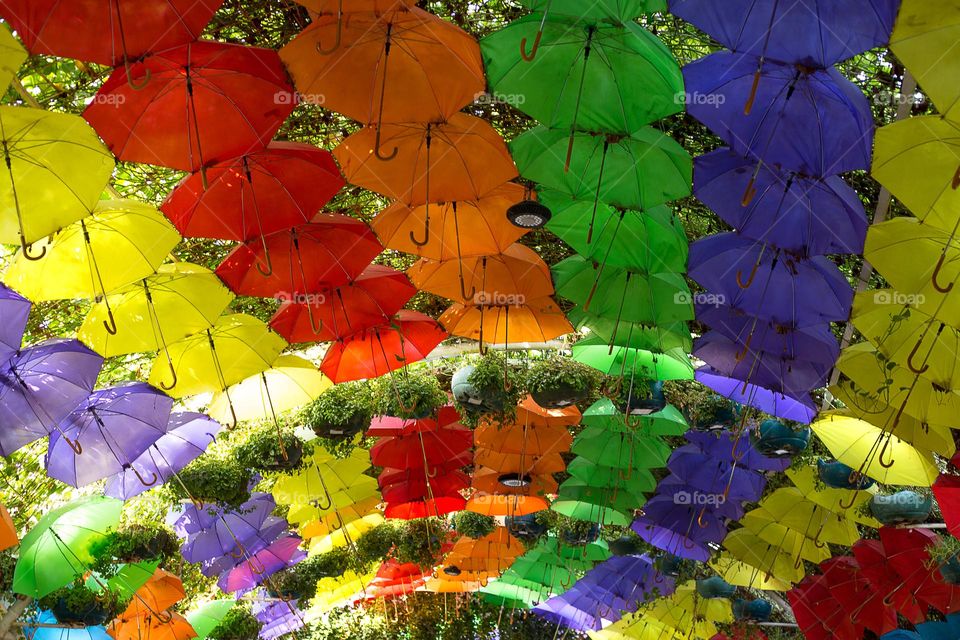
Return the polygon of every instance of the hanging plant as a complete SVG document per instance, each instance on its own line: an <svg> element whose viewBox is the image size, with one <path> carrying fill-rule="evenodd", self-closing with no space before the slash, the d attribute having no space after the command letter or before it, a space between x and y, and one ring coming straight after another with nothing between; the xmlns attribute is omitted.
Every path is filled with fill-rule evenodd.
<svg viewBox="0 0 960 640"><path fill-rule="evenodd" d="M432 517L412 520L408 521L402 528L396 548L396 559L402 563L413 563L425 569L434 567L439 564L442 557L442 547L446 540L448 531L445 521L439 518Z"/></svg>
<svg viewBox="0 0 960 640"><path fill-rule="evenodd" d="M162 524L130 524L112 532L94 545L91 549L91 554L95 560L94 570L103 575L109 575L121 564L160 559L161 563L169 559L179 557L180 543L172 530Z"/></svg>
<svg viewBox="0 0 960 640"><path fill-rule="evenodd" d="M305 456L304 443L294 434L292 429L282 427L278 434L275 424L261 426L250 433L246 440L235 449L236 460L249 470L266 472L289 471L302 467Z"/></svg>
<svg viewBox="0 0 960 640"><path fill-rule="evenodd" d="M705 400L696 407L693 419L697 428L703 430L715 430L731 427L736 423L738 415L737 405L728 399L716 394L710 394Z"/></svg>
<svg viewBox="0 0 960 640"><path fill-rule="evenodd" d="M496 527L496 522L493 517L469 511L461 511L454 514L451 519L454 529L460 534L469 538L478 539L482 538L492 533Z"/></svg>
<svg viewBox="0 0 960 640"><path fill-rule="evenodd" d="M17 560L13 555L12 550L9 549L4 551L0 552L0 593L12 593L12 588L13 578Z"/></svg>
<svg viewBox="0 0 960 640"><path fill-rule="evenodd" d="M601 530L600 526L595 522L576 519L569 517L551 510L544 510L536 514L536 519L567 544L573 546L582 546L595 541L599 537Z"/></svg>
<svg viewBox="0 0 960 640"><path fill-rule="evenodd" d="M482 415L489 414L499 414L507 418L512 417L515 413L517 405L526 394L525 376L522 368L509 362L505 354L497 351L490 350L472 365L462 368L455 373L451 385L455 404L462 417L462 423L475 427Z"/></svg>
<svg viewBox="0 0 960 640"><path fill-rule="evenodd" d="M290 599L299 599L305 602L315 597L318 581L323 578L339 576L352 567L355 560L347 547L339 547L327 552L310 557L299 563L274 575L271 580L268 589L274 597L282 597Z"/></svg>
<svg viewBox="0 0 960 640"><path fill-rule="evenodd" d="M925 548L930 557L930 566L927 568L932 570L938 568L945 582L949 584L960 584L960 540L951 535L946 536L938 536L936 543Z"/></svg>
<svg viewBox="0 0 960 640"><path fill-rule="evenodd" d="M252 477L250 471L234 459L223 459L208 455L203 455L189 465L179 473L179 482L175 479L167 485L176 500L195 499L205 503L210 503L232 508L237 508L250 498L249 487Z"/></svg>
<svg viewBox="0 0 960 640"><path fill-rule="evenodd" d="M220 623L211 631L207 637L213 640L257 640L262 624L251 612L248 606L239 604L228 611Z"/></svg>
<svg viewBox="0 0 960 640"><path fill-rule="evenodd" d="M358 566L364 568L372 564L380 562L387 558L393 548L399 544L401 529L390 522L384 522L369 530L355 542L355 550Z"/></svg>
<svg viewBox="0 0 960 640"><path fill-rule="evenodd" d="M325 438L348 439L367 428L374 412L372 390L367 382L348 382L335 385L327 390L302 410L300 419L319 436Z"/></svg>
<svg viewBox="0 0 960 640"><path fill-rule="evenodd" d="M620 410L633 415L645 415L659 411L666 407L667 401L664 394L662 381L642 380L634 380L619 378L613 384L616 394L615 403Z"/></svg>
<svg viewBox="0 0 960 640"><path fill-rule="evenodd" d="M535 362L526 373L527 389L537 404L545 408L562 408L579 403L588 397L592 388L599 384L600 374L594 369L567 357L556 355Z"/></svg>
<svg viewBox="0 0 960 640"><path fill-rule="evenodd" d="M447 403L448 399L436 377L427 373L404 371L379 378L375 387L375 409L377 414L408 419L422 419L434 414L439 408Z"/></svg>
<svg viewBox="0 0 960 640"><path fill-rule="evenodd" d="M129 603L129 598L122 598L115 592L109 589L88 588L81 578L72 584L57 590L40 599L39 604L41 609L50 610L60 624L81 624L87 626L101 625L114 618L124 611Z"/></svg>

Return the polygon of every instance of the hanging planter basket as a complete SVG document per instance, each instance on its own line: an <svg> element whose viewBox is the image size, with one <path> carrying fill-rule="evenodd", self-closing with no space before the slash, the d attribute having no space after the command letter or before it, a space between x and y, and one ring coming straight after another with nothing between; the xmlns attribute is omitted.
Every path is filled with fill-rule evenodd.
<svg viewBox="0 0 960 640"><path fill-rule="evenodd" d="M797 431L777 420L770 419L760 423L756 433L751 431L751 441L756 449L765 455L773 457L791 457L797 455L807 448L812 431L808 428Z"/></svg>
<svg viewBox="0 0 960 640"><path fill-rule="evenodd" d="M838 489L859 490L866 489L875 484L874 480L860 474L850 467L838 461L834 461L830 462L820 459L817 464L818 468L818 475L821 481L829 487Z"/></svg>
<svg viewBox="0 0 960 640"><path fill-rule="evenodd" d="M905 490L889 495L874 495L869 502L869 508L872 515L884 525L917 524L925 521L929 516L933 505L931 496L925 497L913 491Z"/></svg>

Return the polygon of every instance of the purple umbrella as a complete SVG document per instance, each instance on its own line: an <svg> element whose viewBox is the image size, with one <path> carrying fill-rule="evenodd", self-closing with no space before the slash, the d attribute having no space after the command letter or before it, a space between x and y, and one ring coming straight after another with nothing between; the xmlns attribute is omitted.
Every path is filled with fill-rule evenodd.
<svg viewBox="0 0 960 640"><path fill-rule="evenodd" d="M694 97L687 106L689 113L708 127L741 155L761 159L767 164L815 177L823 177L870 167L874 123L870 105L860 89L834 69L820 70L771 62L764 63L756 94L752 93L759 61L757 57L729 52L717 52L687 65L683 70L687 92ZM742 194L730 194L739 200Z"/></svg>
<svg viewBox="0 0 960 640"><path fill-rule="evenodd" d="M888 43L901 0L722 0L670 0L670 12L692 23L729 49L788 63L798 63L811 67L828 67L863 52Z"/></svg>
<svg viewBox="0 0 960 640"><path fill-rule="evenodd" d="M46 460L47 474L76 488L124 471L142 454L165 433L173 404L173 399L150 385L140 382L132 382L93 392L59 424L58 431L51 434ZM156 479L141 478L144 484L156 483ZM82 450L82 455L78 455L73 448L76 443Z"/></svg>
<svg viewBox="0 0 960 640"><path fill-rule="evenodd" d="M278 602L255 601L252 607L253 614L263 625L260 631L259 637L264 640L272 640L302 628L305 624L302 613L299 609L297 600Z"/></svg>
<svg viewBox="0 0 960 640"><path fill-rule="evenodd" d="M751 343L745 345L730 339L716 331L710 331L695 341L693 355L702 360L719 372L734 378L758 384L775 391L796 395L811 391L825 384L836 358L806 359L788 353L759 350Z"/></svg>
<svg viewBox="0 0 960 640"><path fill-rule="evenodd" d="M103 362L103 358L76 340L50 340L38 345L21 350L0 367L0 455L7 456L22 447L48 434L57 428L58 423L89 395L93 388Z"/></svg>
<svg viewBox="0 0 960 640"><path fill-rule="evenodd" d="M805 326L818 322L846 320L854 294L845 277L834 263L823 257L805 259L796 257L732 233L723 233L702 239L691 245L689 275L711 293L720 298L720 302L741 311L782 325Z"/></svg>
<svg viewBox="0 0 960 640"><path fill-rule="evenodd" d="M680 557L700 561L708 561L714 550L710 544L718 545L726 535L726 523L715 515L708 512L699 515L699 510L672 503L672 497L653 498L644 507L644 514L634 521L631 528L637 535L655 547Z"/></svg>
<svg viewBox="0 0 960 640"><path fill-rule="evenodd" d="M6 286L0 284L0 361L5 361L14 356L21 347L22 339L27 323L32 304L31 302Z"/></svg>
<svg viewBox="0 0 960 640"><path fill-rule="evenodd" d="M783 394L752 384L747 384L724 375L707 366L695 370L695 379L722 396L742 404L752 406L772 415L806 424L810 423L817 414L818 409L808 394L801 398L788 397Z"/></svg>
<svg viewBox="0 0 960 640"><path fill-rule="evenodd" d="M207 577L216 577L232 569L242 563L244 555L252 555L267 547L282 535L288 532L289 524L284 518L275 516L268 516L256 534L243 540L243 552L228 554L204 561L201 566L201 573Z"/></svg>
<svg viewBox="0 0 960 640"><path fill-rule="evenodd" d="M755 449L751 441L748 433L742 433L735 438L730 431L706 431L690 430L684 436L690 443L695 445L704 453L712 456L719 455L736 458L738 466L758 471L783 471L791 465L789 458L778 458L765 456Z"/></svg>
<svg viewBox="0 0 960 640"><path fill-rule="evenodd" d="M233 511L214 505L205 505L199 509L191 501L182 501L179 508L171 510L166 518L166 522L181 539L187 539L190 535L199 533L211 527L226 513ZM247 511L256 507L257 503L264 502L269 504L269 512L275 508L276 504L272 494L264 492L254 492L247 501L240 506L239 511Z"/></svg>
<svg viewBox="0 0 960 640"><path fill-rule="evenodd" d="M293 565L306 558L306 553L298 547L303 540L293 533L280 538L264 549L252 555L246 556L245 561L236 567L223 574L218 581L218 585L224 592L241 594L251 590L262 583L265 579L281 570Z"/></svg>
<svg viewBox="0 0 960 640"><path fill-rule="evenodd" d="M761 497L765 483L764 476L752 470L736 466L731 459L718 458L713 455L689 451L682 447L674 451L667 463L667 468L689 485L702 492L713 493L718 492L730 499L756 501Z"/></svg>
<svg viewBox="0 0 960 640"><path fill-rule="evenodd" d="M745 158L728 148L723 148L695 159L694 194L740 234L798 255L857 254L862 253L868 223L863 206L855 191L840 178L835 176L819 179L781 171L771 166L761 165L758 171L756 160ZM749 191L754 194L745 205L745 196Z"/></svg>
<svg viewBox="0 0 960 640"><path fill-rule="evenodd" d="M200 562L229 554L240 557L245 541L255 538L276 504L271 500L258 500L245 503L239 510L225 512L213 522L211 526L198 533L190 535L181 547L181 553L188 562Z"/></svg>
<svg viewBox="0 0 960 640"><path fill-rule="evenodd" d="M143 453L121 472L109 478L104 492L106 496L127 500L147 490L158 481L166 482L188 464L202 454L222 428L223 426L205 414L179 412L170 414L166 432Z"/></svg>

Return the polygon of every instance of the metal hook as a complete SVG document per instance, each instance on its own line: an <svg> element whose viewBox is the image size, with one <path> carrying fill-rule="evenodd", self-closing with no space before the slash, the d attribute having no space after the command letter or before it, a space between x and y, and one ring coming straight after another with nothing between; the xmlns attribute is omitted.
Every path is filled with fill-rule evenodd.
<svg viewBox="0 0 960 640"><path fill-rule="evenodd" d="M838 505L841 509L846 510L852 507L856 502L857 492L858 494L859 490L855 490L851 492L853 493L852 498L848 504L844 504L844 500L839 500Z"/></svg>
<svg viewBox="0 0 960 640"><path fill-rule="evenodd" d="M131 466L131 468L138 479L144 487L150 487L156 484L159 478L156 472L152 471L152 480L149 482L146 481L140 472L135 466Z"/></svg>
<svg viewBox="0 0 960 640"><path fill-rule="evenodd" d="M31 245L26 242L25 238L21 233L20 237L22 254L27 260L33 261L37 261L41 259L46 255L47 251L47 246L43 246L39 255L30 255L29 250Z"/></svg>
<svg viewBox="0 0 960 640"><path fill-rule="evenodd" d="M62 439L66 441L71 448L77 455L81 455L83 451L82 446L78 440L72 440L64 435L63 434Z"/></svg>
<svg viewBox="0 0 960 640"><path fill-rule="evenodd" d="M343 7L343 0L340 0L338 5L337 26L335 42L332 48L326 49L322 48L320 42L318 41L315 46L317 52L322 55L328 55L333 53L341 46L342 38L342 29L343 15L342 11Z"/></svg>
<svg viewBox="0 0 960 640"><path fill-rule="evenodd" d="M474 299L476 295L477 290L475 286L471 285L471 291L468 295L465 288L465 281L461 273L460 282L460 289L462 297L464 301L469 301Z"/></svg>
<svg viewBox="0 0 960 640"><path fill-rule="evenodd" d="M946 256L945 252L940 254L940 256L931 278L932 285L939 293L949 293L954 287L954 281L945 286L941 286L938 281L939 275L944 265Z"/></svg>
<svg viewBox="0 0 960 640"><path fill-rule="evenodd" d="M322 318L317 325L313 312L313 306L309 302L306 306L309 323L312 331L314 335L319 335L323 330L324 324Z"/></svg>
<svg viewBox="0 0 960 640"><path fill-rule="evenodd" d="M167 624L171 622L173 618L173 614L168 611L163 611L161 612L154 612L154 616L163 624Z"/></svg>
<svg viewBox="0 0 960 640"><path fill-rule="evenodd" d="M749 351L752 340L754 334L752 332L748 337L744 344L743 348L735 354L735 362L739 363L743 361Z"/></svg>
<svg viewBox="0 0 960 640"><path fill-rule="evenodd" d="M255 262L256 269L262 276L267 277L271 276L273 272L273 267L270 252L266 242L265 236L261 234L261 238L264 251L265 268L261 266L259 262Z"/></svg>
<svg viewBox="0 0 960 640"><path fill-rule="evenodd" d="M399 147L396 145L390 155L386 156L383 155L381 149L381 135L380 126L378 126L375 136L375 147L374 151L376 159L383 161L391 161L399 154Z"/></svg>
<svg viewBox="0 0 960 640"><path fill-rule="evenodd" d="M685 536L684 535L683 542L684 549L691 550L695 548L695 543L689 537Z"/></svg>
<svg viewBox="0 0 960 640"><path fill-rule="evenodd" d="M919 368L914 365L913 360L922 344L923 340L923 337L921 337L911 351L907 359L907 366L912 372L919 375L924 373L929 369L929 365L925 364Z"/></svg>
<svg viewBox="0 0 960 640"><path fill-rule="evenodd" d="M755 72L751 90L747 101L744 107L744 115L750 115L754 104L761 78L761 72L763 61L761 58L760 66Z"/></svg>
<svg viewBox="0 0 960 640"><path fill-rule="evenodd" d="M323 507L318 499L316 502L316 507L321 511L325 511L329 510L332 506L332 498L329 493L324 485L323 490L324 496L328 503Z"/></svg>

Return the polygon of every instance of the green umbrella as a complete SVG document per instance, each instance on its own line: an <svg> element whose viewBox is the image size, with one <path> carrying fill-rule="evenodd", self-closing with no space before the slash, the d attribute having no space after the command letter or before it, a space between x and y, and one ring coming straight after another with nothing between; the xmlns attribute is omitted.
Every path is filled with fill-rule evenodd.
<svg viewBox="0 0 960 640"><path fill-rule="evenodd" d="M692 297L684 277L678 273L667 272L645 275L639 272L608 266L604 268L578 254L560 261L551 268L557 295L582 306L585 311L606 318L614 318L619 322L642 323L650 325L668 324L692 320L694 316ZM621 335L619 326L614 335Z"/></svg>
<svg viewBox="0 0 960 640"><path fill-rule="evenodd" d="M649 351L619 347L615 347L612 351L604 341L591 337L575 343L572 347L573 359L612 376L630 376L634 378L658 380L693 380L693 368L686 353L677 349L656 353Z"/></svg>
<svg viewBox="0 0 960 640"><path fill-rule="evenodd" d="M122 599L131 598L153 575L160 564L160 560L152 560L126 564L122 565L114 576L110 578L104 583L100 577L92 574L86 581L86 585L89 589L100 592L104 586L115 593Z"/></svg>
<svg viewBox="0 0 960 640"><path fill-rule="evenodd" d="M515 21L480 42L489 83L495 95L508 96L517 108L547 127L628 135L657 120L683 111L683 78L678 63L669 50L657 37L633 22L621 24L577 21L560 16L551 11L547 17L529 15ZM539 39L538 52L533 60L524 61L521 42L533 43Z"/></svg>
<svg viewBox="0 0 960 640"><path fill-rule="evenodd" d="M635 494L620 488L604 486L595 486L575 478L567 479L560 487L558 498L551 506L552 510L574 519L606 525L628 526L633 520L633 511L645 503L647 498L641 493Z"/></svg>
<svg viewBox="0 0 960 640"><path fill-rule="evenodd" d="M187 613L185 617L197 634L197 640L205 640L209 635L222 621L226 615L236 604L236 600L223 599L221 600L216 600L205 603Z"/></svg>
<svg viewBox="0 0 960 640"><path fill-rule="evenodd" d="M622 267L645 273L670 272L685 273L688 254L688 241L680 220L668 206L659 205L643 212L617 209L604 203L598 205L595 218L593 212L594 204L593 200L577 200L558 190L541 190L538 195L538 200L552 211L552 217L546 227L573 248L576 252L593 261L616 267ZM594 224L591 236L591 220Z"/></svg>
<svg viewBox="0 0 960 640"><path fill-rule="evenodd" d="M680 411L672 405L668 405L658 412L644 415L630 415L629 419L609 398L601 398L587 409L583 414L581 422L584 426L601 427L610 431L622 431L646 435L667 436L679 436L689 430L689 425Z"/></svg>
<svg viewBox="0 0 960 640"><path fill-rule="evenodd" d="M586 19L612 18L618 21L624 22L648 13L667 11L667 0L592 0L588 3L581 0L519 0L522 5L536 12L542 12L547 11L552 14L579 17Z"/></svg>
<svg viewBox="0 0 960 640"><path fill-rule="evenodd" d="M618 321L614 319L602 317L585 311L579 306L574 306L567 314L569 321L579 330L585 329L598 336L605 342L611 345L656 351L664 351L677 348L689 353L692 348L692 339L689 328L684 322L656 325Z"/></svg>
<svg viewBox="0 0 960 640"><path fill-rule="evenodd" d="M576 439L571 448L572 452L597 464L627 469L638 466L650 468L665 466L672 449L657 436L648 436L622 432L611 432L602 427L587 427Z"/></svg>
<svg viewBox="0 0 960 640"><path fill-rule="evenodd" d="M31 597L40 598L70 583L88 569L94 561L89 550L98 542L104 539L119 523L123 501L104 497L89 497L79 499L55 509L44 515L22 540L13 581L13 591Z"/></svg>
<svg viewBox="0 0 960 640"><path fill-rule="evenodd" d="M660 204L691 194L692 162L690 155L671 137L653 128L645 127L628 136L580 132L574 136L569 170L564 166L570 137L568 130L552 129L539 126L519 136L511 144L512 155L522 175L530 180L563 192L572 197L597 203L601 201L625 209L646 210Z"/></svg>
<svg viewBox="0 0 960 640"><path fill-rule="evenodd" d="M582 457L578 457L571 461L566 471L573 477L596 486L619 487L635 494L651 492L657 487L657 480L649 469L637 466L633 468L623 468L598 465Z"/></svg>

